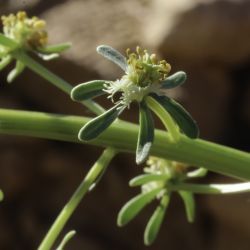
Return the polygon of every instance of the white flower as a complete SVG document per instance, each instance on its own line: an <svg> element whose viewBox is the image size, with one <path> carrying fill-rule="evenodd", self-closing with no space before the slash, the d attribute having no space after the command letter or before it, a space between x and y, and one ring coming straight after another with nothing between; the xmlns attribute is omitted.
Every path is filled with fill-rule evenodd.
<svg viewBox="0 0 250 250"><path fill-rule="evenodd" d="M161 86L160 81L165 78L170 70L170 65L163 61L157 62L154 53L150 56L147 51L143 51L137 46L137 54L133 53L129 54L129 50L127 53L128 54L127 65L125 70L125 74L122 78L115 81L110 81L105 84L103 90L109 94L108 98L110 98L114 103L118 103L129 108L132 101L141 102L144 97L152 93L159 95L164 95L163 91L160 90ZM114 101L114 97L117 92L121 94L117 101Z"/></svg>

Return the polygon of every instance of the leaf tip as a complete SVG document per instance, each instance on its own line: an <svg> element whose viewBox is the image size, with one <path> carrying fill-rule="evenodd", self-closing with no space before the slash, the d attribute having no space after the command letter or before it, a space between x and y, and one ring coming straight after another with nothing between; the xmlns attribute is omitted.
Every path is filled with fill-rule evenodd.
<svg viewBox="0 0 250 250"><path fill-rule="evenodd" d="M110 47L111 46L103 45L99 45L99 47L98 45L96 49L97 53L102 54L103 53L103 49L104 50Z"/></svg>
<svg viewBox="0 0 250 250"><path fill-rule="evenodd" d="M73 101L78 101L76 99L75 88L77 87L75 87L71 90L70 97Z"/></svg>
<svg viewBox="0 0 250 250"><path fill-rule="evenodd" d="M85 133L85 126L83 126L78 133L78 139L81 141L88 141L92 139L93 138L89 138Z"/></svg>
<svg viewBox="0 0 250 250"><path fill-rule="evenodd" d="M117 226L119 227L123 227L126 223L124 221L123 216L121 212L123 211L121 210L118 215L117 220Z"/></svg>
<svg viewBox="0 0 250 250"><path fill-rule="evenodd" d="M137 165L141 164L145 162L149 155L150 150L152 145L152 142L147 142L147 143L142 146L144 147L141 147L137 150L136 155L136 163Z"/></svg>

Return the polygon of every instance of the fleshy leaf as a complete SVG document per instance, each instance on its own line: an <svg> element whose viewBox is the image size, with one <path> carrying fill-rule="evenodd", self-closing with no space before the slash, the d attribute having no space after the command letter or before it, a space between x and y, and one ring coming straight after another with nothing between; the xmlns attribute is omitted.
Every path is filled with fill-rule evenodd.
<svg viewBox="0 0 250 250"><path fill-rule="evenodd" d="M156 189L155 189L146 193L142 193L136 196L125 204L119 212L117 222L118 226L124 226L134 218L135 218L138 213L148 204L149 204L162 189L163 188L158 188Z"/></svg>
<svg viewBox="0 0 250 250"><path fill-rule="evenodd" d="M179 71L168 77L163 81L159 84L161 84L161 88L166 89L170 89L181 85L185 82L187 77L185 72L181 71Z"/></svg>
<svg viewBox="0 0 250 250"><path fill-rule="evenodd" d="M143 185L150 182L159 181L166 181L169 177L169 175L155 174L142 174L144 175L140 175L136 177L131 180L130 179L129 185L132 187Z"/></svg>
<svg viewBox="0 0 250 250"><path fill-rule="evenodd" d="M153 119L151 113L146 104L143 100L139 105L140 105L139 111L140 109L139 128L139 132L137 144L136 155L136 163L139 164L143 163L147 158L149 154L153 142L154 136L154 124Z"/></svg>
<svg viewBox="0 0 250 250"><path fill-rule="evenodd" d="M180 191L177 193L179 193L184 203L187 219L190 223L194 222L195 216L195 200L192 192L184 191Z"/></svg>
<svg viewBox="0 0 250 250"><path fill-rule="evenodd" d="M0 201L2 201L4 197L4 195L1 189L0 192Z"/></svg>
<svg viewBox="0 0 250 250"><path fill-rule="evenodd" d="M2 70L12 61L12 57L8 55L8 56L3 57L0 62L0 70Z"/></svg>
<svg viewBox="0 0 250 250"><path fill-rule="evenodd" d="M67 243L73 238L76 233L76 231L72 230L73 231L68 232L64 237L62 241L58 247L57 246L56 250L64 250Z"/></svg>
<svg viewBox="0 0 250 250"><path fill-rule="evenodd" d="M99 116L93 119L83 126L79 132L78 137L81 140L86 141L94 139L98 136L115 121L115 120L124 109L126 107L119 107L119 104L115 105L115 106Z"/></svg>
<svg viewBox="0 0 250 250"><path fill-rule="evenodd" d="M188 174L186 174L188 178L196 178L205 177L207 175L208 171L206 168L201 168L203 167L199 168L189 172L186 173Z"/></svg>
<svg viewBox="0 0 250 250"><path fill-rule="evenodd" d="M106 93L103 90L103 86L105 82L104 80L93 80L95 81L91 81L80 84L74 87L71 92L71 98L76 101L82 101L99 96Z"/></svg>
<svg viewBox="0 0 250 250"><path fill-rule="evenodd" d="M25 65L21 62L17 60L15 68L8 74L7 78L7 82L10 83L20 74L22 73L25 67Z"/></svg>
<svg viewBox="0 0 250 250"><path fill-rule="evenodd" d="M63 44L51 45L44 47L38 49L39 52L46 54L56 53L60 53L70 48L73 45L70 43L61 43Z"/></svg>
<svg viewBox="0 0 250 250"><path fill-rule="evenodd" d="M109 46L105 45L101 45L97 47L97 52L109 60L115 63L116 64L125 71L126 71L127 67L127 61L125 57L119 52L113 48Z"/></svg>
<svg viewBox="0 0 250 250"><path fill-rule="evenodd" d="M180 183L172 185L168 185L168 188L173 191L188 191L193 193L202 194L228 194L239 193L250 192L250 182L245 182L241 183L223 184L198 184L184 183Z"/></svg>
<svg viewBox="0 0 250 250"><path fill-rule="evenodd" d="M199 130L197 125L196 123L191 116L180 104L176 102L172 99L165 96L159 96L155 94L150 95L162 105L171 116L185 135L191 138L197 138L199 134Z"/></svg>
<svg viewBox="0 0 250 250"><path fill-rule="evenodd" d="M156 238L162 224L170 199L170 195L165 195L161 200L160 204L156 209L147 224L144 234L144 241L145 245L151 245L154 241Z"/></svg>
<svg viewBox="0 0 250 250"><path fill-rule="evenodd" d="M0 44L11 49L16 49L14 48L18 47L18 43L14 40L9 38L3 34L1 32L0 35Z"/></svg>

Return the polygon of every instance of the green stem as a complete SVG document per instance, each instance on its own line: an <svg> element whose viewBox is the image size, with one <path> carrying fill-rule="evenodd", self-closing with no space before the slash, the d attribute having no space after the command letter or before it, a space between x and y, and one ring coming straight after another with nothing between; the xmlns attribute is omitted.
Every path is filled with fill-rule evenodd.
<svg viewBox="0 0 250 250"><path fill-rule="evenodd" d="M238 193L249 192L250 190L250 182L244 182L246 183L226 184L196 184L182 183L170 185L167 186L168 189L172 191L186 191L194 193L203 194L227 194Z"/></svg>
<svg viewBox="0 0 250 250"><path fill-rule="evenodd" d="M16 50L12 52L12 56L16 59L20 61L29 68L36 73L57 87L66 93L70 95L72 88L72 86L67 82L63 79L57 76L57 75L50 71L27 54L21 50ZM82 102L83 106L84 105L90 110L94 113L98 115L104 112L105 111L100 105L95 102L91 100L87 100Z"/></svg>
<svg viewBox="0 0 250 250"><path fill-rule="evenodd" d="M146 102L148 105L153 111L160 119L169 133L170 136L173 142L177 142L178 141L180 137L180 133L176 124L168 112L156 101L151 97L149 96L147 97L146 98Z"/></svg>
<svg viewBox="0 0 250 250"><path fill-rule="evenodd" d="M88 191L90 187L98 177L106 168L116 153L115 150L108 148L110 149L106 149L90 170L73 195L68 202L64 207L57 218L40 245L38 250L50 250L53 245L55 241L72 214L75 210L85 195Z"/></svg>
<svg viewBox="0 0 250 250"><path fill-rule="evenodd" d="M11 50L11 56L20 61L26 66L39 75L66 93L70 95L72 87L70 84L50 71L34 60L27 54L21 49L18 49L18 45L14 40L7 37L4 34L0 33L0 44L7 47ZM104 112L105 111L100 105L95 102L91 100L86 100L88 101L83 101L82 104L84 105L90 110L94 113L98 115Z"/></svg>
<svg viewBox="0 0 250 250"><path fill-rule="evenodd" d="M199 139L190 139L181 135L178 143L172 143L167 135L166 131L155 129L155 138L151 153L153 155L159 157L186 163L196 166L202 166L212 171L246 180L250 180L250 154L245 152ZM31 136L39 138L53 139L78 143L84 143L79 141L77 136L79 129L91 119L91 118L75 116L63 116L37 112L20 111L4 109L0 109L0 133L4 134L15 135ZM137 137L139 128L134 124L122 121L119 121L111 125L111 126L97 138L86 143L103 147L112 147L119 151L135 153Z"/></svg>

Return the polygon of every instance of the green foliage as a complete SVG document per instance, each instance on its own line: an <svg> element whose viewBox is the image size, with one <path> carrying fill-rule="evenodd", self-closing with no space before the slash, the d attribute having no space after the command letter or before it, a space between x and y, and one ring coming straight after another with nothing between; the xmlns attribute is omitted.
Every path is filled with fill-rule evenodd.
<svg viewBox="0 0 250 250"><path fill-rule="evenodd" d="M154 139L154 124L152 116L149 109L144 101L143 101L138 105L140 105L139 112L140 110L139 123L140 125L138 139L136 153L136 163L139 164L143 163L147 158L150 152L151 147Z"/></svg>
<svg viewBox="0 0 250 250"><path fill-rule="evenodd" d="M67 117L67 127L60 119L60 124L55 125L55 121L59 120L58 116L17 111L0 111L0 133L24 135L25 134L44 138L74 141L77 135L72 132L77 129L79 140L86 142L95 139L96 145L109 146L91 168L75 192L57 218L38 249L43 250L51 249L66 223L85 195L95 187L102 177L111 161L118 151L134 151L137 164L145 163L151 153L151 147L154 154L166 157L166 147L170 152L171 160L153 157L148 160L148 167L144 168L144 173L132 179L129 183L132 187L140 186L141 192L124 205L118 215L117 224L122 227L132 220L151 202L158 202L157 207L147 223L144 234L144 243L149 246L155 241L163 221L172 194L177 193L183 201L188 222L193 222L195 218L195 203L194 194L221 194L250 192L250 182L235 184L196 184L190 182L195 178L205 177L207 173L206 167L218 172L240 178L250 179L249 165L250 161L249 154L232 149L199 140L199 129L194 119L180 104L167 96L167 90L182 85L187 79L186 73L182 71L169 75L171 67L165 60L158 60L155 54L151 54L137 46L136 52L127 51L127 58L110 46L102 45L97 47L97 52L124 70L124 75L116 81L94 80L82 83L73 88L69 83L48 70L28 55L30 52L40 57L44 60L49 60L58 57L60 53L70 48L71 44L67 43L52 45L47 44L46 22L36 17L29 18L25 12L19 12L15 15L3 16L3 33L0 33L0 70L2 70L12 62L16 61L15 67L7 76L8 83L14 81L23 71L27 67L63 91L71 96L72 100L80 102L98 116L86 122L87 118L83 119L72 117ZM125 109L129 109L132 102L136 102L139 107L139 128L127 122L116 122L116 126L107 137L102 137L102 133L112 125ZM136 151L134 145L129 144L126 148L124 143L120 143L115 135L119 134L119 140L131 134L136 128L139 130ZM107 111L91 99L105 94L115 104ZM168 132L168 137L160 131L155 132L154 122L151 110L159 117ZM68 241L74 236L75 231L69 231L56 250L63 250ZM174 159L200 164L205 167L191 170L189 165L172 160ZM152 148L155 134L157 151ZM79 123L85 120L85 124L80 128ZM0 202L4 195L0 189ZM117 140L109 145L107 141ZM198 157L196 161L192 160L194 156ZM127 129L131 132L126 134Z"/></svg>

